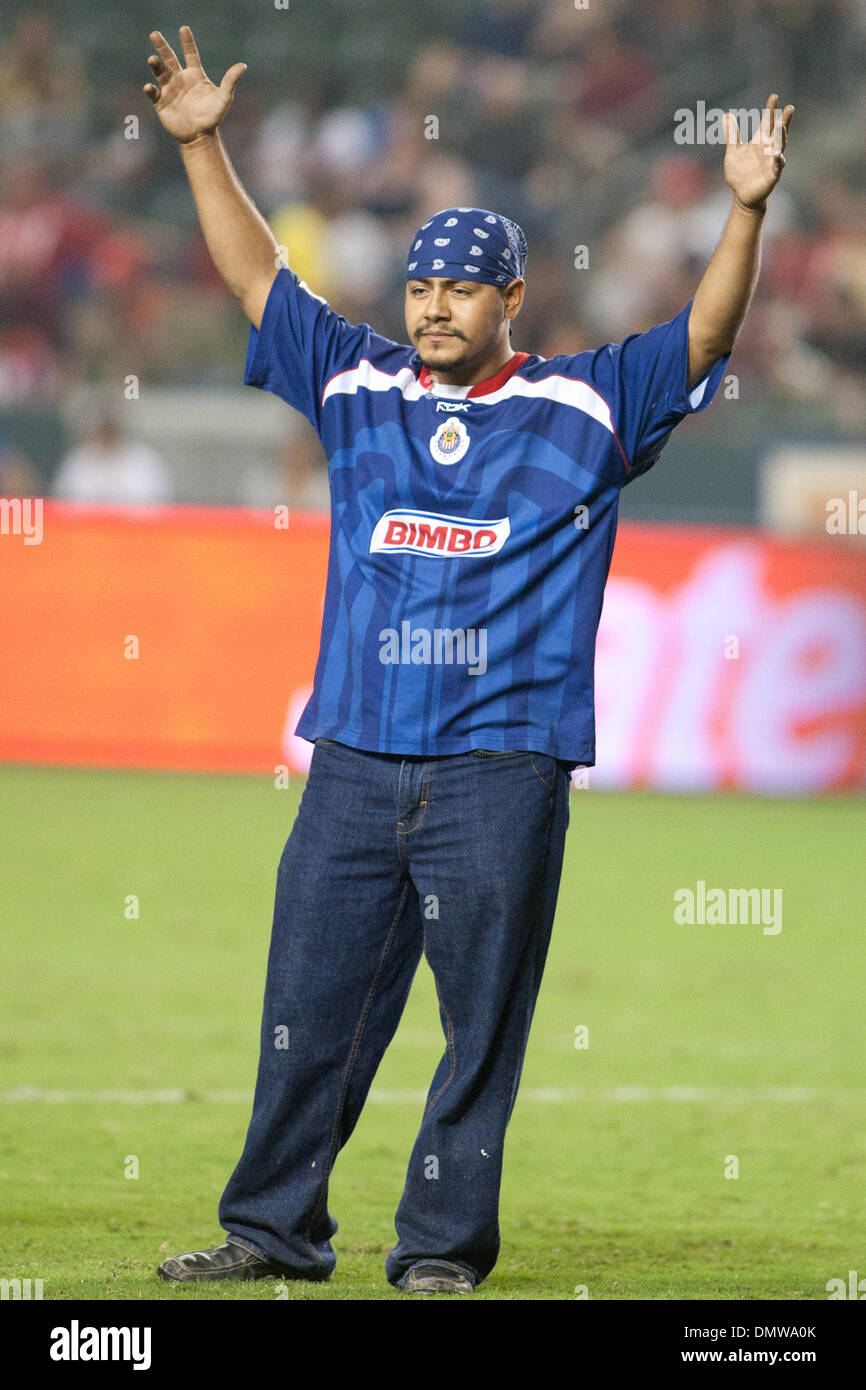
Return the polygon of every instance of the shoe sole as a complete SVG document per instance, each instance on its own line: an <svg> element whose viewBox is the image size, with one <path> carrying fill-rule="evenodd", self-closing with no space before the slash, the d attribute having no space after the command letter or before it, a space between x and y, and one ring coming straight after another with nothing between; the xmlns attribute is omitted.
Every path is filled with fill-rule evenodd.
<svg viewBox="0 0 866 1390"><path fill-rule="evenodd" d="M228 1280L243 1282L278 1280L302 1280L306 1282L328 1282L331 1276L329 1272L326 1276L301 1275L291 1270L275 1269L271 1271L259 1273L251 1273L243 1268L205 1272L185 1272L177 1274L167 1269L164 1264L157 1268L156 1273L165 1282L178 1285L202 1282L218 1282Z"/></svg>
<svg viewBox="0 0 866 1390"><path fill-rule="evenodd" d="M178 1275L160 1266L155 1273L165 1282L175 1284L181 1284L203 1282L218 1282L228 1280L233 1280L241 1282L276 1279L282 1276L279 1272L257 1274L253 1274L243 1271L221 1271L210 1273L200 1273L192 1272Z"/></svg>
<svg viewBox="0 0 866 1390"><path fill-rule="evenodd" d="M400 1286L403 1292L409 1293L454 1294L465 1294L474 1292L474 1288L468 1281L441 1276L429 1275L414 1279L405 1285Z"/></svg>

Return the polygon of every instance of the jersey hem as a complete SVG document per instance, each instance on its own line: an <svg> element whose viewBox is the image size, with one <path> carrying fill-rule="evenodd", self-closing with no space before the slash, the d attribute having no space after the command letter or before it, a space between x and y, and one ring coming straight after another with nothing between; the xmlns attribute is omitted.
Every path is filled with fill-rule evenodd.
<svg viewBox="0 0 866 1390"><path fill-rule="evenodd" d="M448 739L437 739L434 746L408 746L403 742L395 743L391 740L379 740L376 747L368 737L347 731L317 728L304 731L299 723L295 731L297 736L313 744L318 737L346 744L361 751L411 757L432 757L459 754L483 749L496 752L516 751L541 753L582 766L595 766L595 748L575 751L571 749L564 750L557 742L541 735L531 741L524 735L505 742L496 743L488 737L478 736Z"/></svg>

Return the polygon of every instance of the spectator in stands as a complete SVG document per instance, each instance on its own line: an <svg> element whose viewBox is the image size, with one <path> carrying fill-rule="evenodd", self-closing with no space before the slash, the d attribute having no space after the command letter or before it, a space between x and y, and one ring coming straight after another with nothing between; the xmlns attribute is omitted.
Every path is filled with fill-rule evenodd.
<svg viewBox="0 0 866 1390"><path fill-rule="evenodd" d="M730 0L726 8L705 0L609 0L580 8L566 0L450 0L422 17L363 18L365 53L346 41L346 11L335 0L320 0L289 77L268 7L244 21L249 65L233 126L236 153L294 267L338 312L401 341L405 327L393 291L400 288L405 243L432 210L453 205L506 206L531 236L535 289L521 317L521 348L549 355L649 327L681 309L683 288L713 252L728 192L718 177L717 150L682 149L673 142L674 113L679 106L750 106L762 65L789 76L801 114L802 174L771 199L765 230L765 270L736 355L752 405L809 393L829 405L844 396L844 427L850 434L863 398L866 309L866 165L857 82L866 49L865 0ZM160 145L147 119L131 139L127 117L143 111L141 93L110 25L103 40L73 13L61 29L40 0L8 0L0 48L0 405L46 405L77 382L107 382L121 365L154 385L236 388L246 334L191 217L185 176L174 152ZM236 21L228 0L214 0L213 24L227 35ZM575 247L589 247L589 270L576 274ZM259 464L273 482L273 459ZM133 24L119 9L116 26Z"/></svg>
<svg viewBox="0 0 866 1390"><path fill-rule="evenodd" d="M269 509L285 505L290 511L307 511L328 513L330 509L330 489L326 455L318 436L310 423L298 414L286 436L279 441L269 458L260 462L255 459L243 467L238 476L239 502L245 506Z"/></svg>
<svg viewBox="0 0 866 1390"><path fill-rule="evenodd" d="M0 407L29 405L54 400L59 384L58 358L48 338L37 328L22 324L14 324L7 327L0 327Z"/></svg>
<svg viewBox="0 0 866 1390"><path fill-rule="evenodd" d="M77 49L58 44L53 20L47 11L29 10L19 17L7 42L0 51L0 126L4 150L44 145L55 150L61 147L72 150L80 144L85 132L88 101L91 94L81 53Z"/></svg>
<svg viewBox="0 0 866 1390"><path fill-rule="evenodd" d="M141 505L165 503L171 499L172 489L169 471L158 452L143 442L123 438L115 415L103 412L89 436L63 460L54 482L53 491L57 497L84 503L122 504Z"/></svg>
<svg viewBox="0 0 866 1390"><path fill-rule="evenodd" d="M26 454L3 435L0 435L0 496L9 497L28 497L37 496L41 492L38 470Z"/></svg>
<svg viewBox="0 0 866 1390"><path fill-rule="evenodd" d="M31 151L10 156L3 163L0 193L0 318L7 323L25 324L42 332L56 346L60 344L63 307L78 294L87 292L99 239L106 225L105 216L80 202L74 195L66 193L52 181L45 157Z"/></svg>
<svg viewBox="0 0 866 1390"><path fill-rule="evenodd" d="M566 68L564 90L573 93L570 104L572 116L592 138L600 138L603 132L618 133L622 149L640 137L641 130L658 115L661 107L659 76L651 54L628 41L613 23L594 31L588 36L584 53Z"/></svg>
<svg viewBox="0 0 866 1390"><path fill-rule="evenodd" d="M330 493L327 463L319 438L305 420L303 426L289 443L277 449L275 457L282 479L286 502L290 509L328 512L330 508Z"/></svg>

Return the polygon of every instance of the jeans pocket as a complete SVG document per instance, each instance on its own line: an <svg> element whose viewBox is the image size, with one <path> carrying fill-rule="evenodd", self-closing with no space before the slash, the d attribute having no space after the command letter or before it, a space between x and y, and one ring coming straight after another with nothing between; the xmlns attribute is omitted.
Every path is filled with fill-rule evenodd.
<svg viewBox="0 0 866 1390"><path fill-rule="evenodd" d="M554 790L556 783L556 775L561 764L553 755L536 752L531 752L530 757L531 767L539 779L549 790Z"/></svg>

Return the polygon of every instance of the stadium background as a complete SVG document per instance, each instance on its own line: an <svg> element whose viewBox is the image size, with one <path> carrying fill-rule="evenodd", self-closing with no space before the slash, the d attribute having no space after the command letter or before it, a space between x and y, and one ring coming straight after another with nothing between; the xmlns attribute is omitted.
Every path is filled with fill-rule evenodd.
<svg viewBox="0 0 866 1390"><path fill-rule="evenodd" d="M638 3L330 3L110 6L77 0L46 10L8 0L0 26L0 498L46 498L42 543L0 534L0 754L6 863L0 895L5 930L4 1144L10 1262L49 1281L45 1296L150 1297L155 1248L200 1245L246 1122L273 874L311 750L291 735L315 664L327 539L325 459L304 419L241 383L247 324L208 260L177 151L143 98L149 30L191 23L212 80L239 58L249 64L223 131L232 160L299 274L339 311L401 341L405 255L411 233L437 207L475 202L515 216L529 236L528 290L513 344L546 356L596 346L671 317L692 294L721 231L728 199L720 145L675 143L677 109L758 107L771 89L797 105L788 166L769 207L761 285L730 365L736 379L706 414L679 427L652 473L626 489L599 645L599 766L572 792L573 822L555 940L515 1120L503 1198L510 1249L486 1297L565 1297L588 1279L594 1297L814 1297L862 1251L863 1096L857 1021L862 990L862 789L866 775L866 556L862 534L828 535L826 501L866 493L866 82L866 9L860 0L661 0ZM424 973L362 1123L335 1175L350 1281L329 1296L372 1297L417 1107L440 1048L431 983ZM777 938L753 926L673 928L671 894L698 881L784 889L787 919ZM82 502L96 447L118 461L114 503ZM719 1183L722 1155L749 1152L752 1183ZM124 1181L122 1157L144 1152L141 1180ZM595 1044L576 1050L575 1027L589 1020Z"/></svg>

